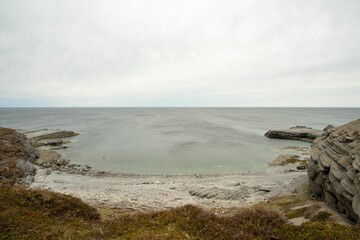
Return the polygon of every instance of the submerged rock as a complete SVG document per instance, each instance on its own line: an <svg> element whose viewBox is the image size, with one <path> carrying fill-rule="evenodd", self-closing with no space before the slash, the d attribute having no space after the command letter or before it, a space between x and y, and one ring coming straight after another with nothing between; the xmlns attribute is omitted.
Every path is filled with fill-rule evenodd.
<svg viewBox="0 0 360 240"><path fill-rule="evenodd" d="M72 131L59 131L57 132L49 133L41 135L34 137L30 138L33 140L37 140L36 141L52 139L66 138L75 136L79 135L79 134Z"/></svg>
<svg viewBox="0 0 360 240"><path fill-rule="evenodd" d="M300 156L296 155L283 154L278 156L273 160L269 163L269 166L285 166L283 165L291 164L299 162L304 162L305 160L300 159Z"/></svg>
<svg viewBox="0 0 360 240"><path fill-rule="evenodd" d="M308 169L309 182L312 193L326 202L335 207L341 212L345 214L351 219L360 223L360 119L359 119L344 125L330 129L325 132L324 136L316 139L311 150L311 158L309 162Z"/></svg>
<svg viewBox="0 0 360 240"><path fill-rule="evenodd" d="M271 130L265 133L265 136L269 138L289 139L290 140L299 140L309 142L313 142L315 139L323 134L323 131L315 129L310 128L310 127L301 126L297 126L289 129L285 129Z"/></svg>

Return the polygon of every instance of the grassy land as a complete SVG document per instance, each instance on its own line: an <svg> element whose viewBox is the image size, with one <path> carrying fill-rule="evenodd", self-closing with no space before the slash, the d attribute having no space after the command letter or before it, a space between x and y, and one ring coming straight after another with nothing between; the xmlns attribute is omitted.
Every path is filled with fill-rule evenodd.
<svg viewBox="0 0 360 240"><path fill-rule="evenodd" d="M66 195L37 190L18 189L0 186L0 239L148 239L244 239L360 239L360 228L315 221L298 226L289 225L277 211L258 207L246 209L232 216L219 216L190 205L161 212L137 214L124 214L115 219L107 220L102 220L97 211L80 200ZM321 220L323 216L318 216Z"/></svg>

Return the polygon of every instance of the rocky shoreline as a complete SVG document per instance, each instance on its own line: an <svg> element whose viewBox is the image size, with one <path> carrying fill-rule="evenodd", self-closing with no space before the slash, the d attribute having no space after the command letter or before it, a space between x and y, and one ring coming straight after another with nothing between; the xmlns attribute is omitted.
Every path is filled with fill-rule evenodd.
<svg viewBox="0 0 360 240"><path fill-rule="evenodd" d="M73 195L94 206L105 206L134 211L146 211L161 210L181 206L187 204L192 204L209 209L228 209L247 206L262 201L269 201L275 197L297 195L302 187L307 185L308 178L306 170L308 166L310 147L285 146L277 150L282 153L289 151L298 154L281 154L269 164L270 168L263 172L243 173L227 175L183 175L179 176L173 175L137 175L115 174L108 172L93 170L91 166L72 164L68 159L64 159L56 150L70 147L72 137L76 137L77 133L70 131L50 131L46 129L36 131L19 133L11 129L0 128L0 150L9 154L1 157L0 164L0 180L6 179L4 171L8 170L5 164L15 160L15 168L19 168L20 172L13 179L15 183L28 185L32 188L46 189L57 192ZM12 156L12 151L18 152L20 154ZM313 171L313 163L308 171ZM16 146L21 146L20 150L16 150ZM297 165L296 169L288 168ZM311 155L314 160L312 150Z"/></svg>
<svg viewBox="0 0 360 240"><path fill-rule="evenodd" d="M32 168L30 177L24 182L32 188L40 188L73 195L93 205L104 205L127 209L140 210L157 210L189 204L195 204L207 208L229 208L252 204L282 194L290 194L294 189L288 185L296 178L305 177L306 173L302 172L294 172L284 173L283 168L268 168L269 172L225 175L217 175L159 176L129 175L113 174L106 172L93 170L90 166L73 164L68 160L63 158L54 148L63 148L70 147L71 138L78 134L70 131L59 131L53 132L46 129L37 131L18 133L12 129L12 133L20 137L29 148L33 154L29 163ZM3 131L11 131L6 129Z"/></svg>
<svg viewBox="0 0 360 240"><path fill-rule="evenodd" d="M79 134L72 131L50 131L47 129L43 129L38 131L24 132L24 133L28 138L31 144L31 145L35 147L38 154L38 157L34 163L38 166L46 169L47 174L51 174L51 171L57 171L64 172L70 174L79 174L92 176L96 176L108 173L104 171L98 171L91 168L91 166L87 165L71 164L69 159L65 159L55 150L64 149L70 147L71 142L70 138L79 135Z"/></svg>

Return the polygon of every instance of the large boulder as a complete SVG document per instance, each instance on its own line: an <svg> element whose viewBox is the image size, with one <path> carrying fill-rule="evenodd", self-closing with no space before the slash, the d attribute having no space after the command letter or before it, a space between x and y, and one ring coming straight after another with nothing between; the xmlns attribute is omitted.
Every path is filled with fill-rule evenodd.
<svg viewBox="0 0 360 240"><path fill-rule="evenodd" d="M332 205L351 219L356 222L360 222L360 118L347 124L334 128L330 128L320 137L315 140L311 150L311 157L308 166L308 173L310 184L310 189L312 193L326 202Z"/></svg>
<svg viewBox="0 0 360 240"><path fill-rule="evenodd" d="M323 131L304 126L297 126L289 129L285 129L271 130L265 133L265 136L269 138L289 139L290 140L299 140L309 142L313 142L314 140L315 139L323 134Z"/></svg>

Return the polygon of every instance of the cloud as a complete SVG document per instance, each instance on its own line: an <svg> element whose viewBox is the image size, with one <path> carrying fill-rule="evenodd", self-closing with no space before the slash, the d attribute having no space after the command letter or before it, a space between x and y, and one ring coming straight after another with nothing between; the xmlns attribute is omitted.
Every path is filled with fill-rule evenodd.
<svg viewBox="0 0 360 240"><path fill-rule="evenodd" d="M355 0L337 1L282 0L264 1L249 0L245 1L204 1L158 1L98 1L94 0L60 1L35 0L30 2L17 0L3 0L0 12L0 106L297 106L360 106L360 17L358 13L360 2Z"/></svg>

